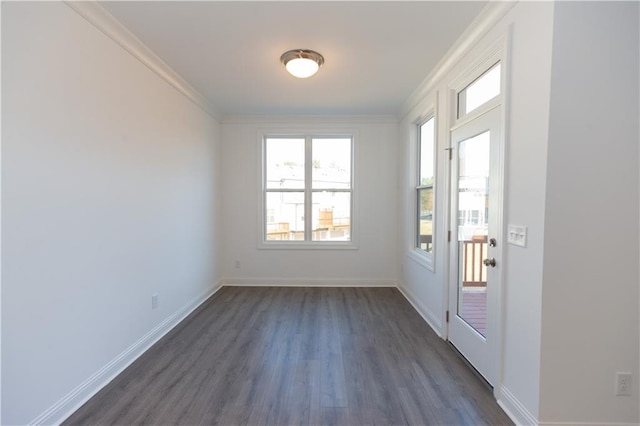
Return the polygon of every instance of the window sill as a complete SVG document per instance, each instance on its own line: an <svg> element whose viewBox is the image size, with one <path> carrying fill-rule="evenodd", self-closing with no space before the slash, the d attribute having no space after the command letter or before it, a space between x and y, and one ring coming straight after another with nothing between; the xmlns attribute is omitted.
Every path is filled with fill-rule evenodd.
<svg viewBox="0 0 640 426"><path fill-rule="evenodd" d="M421 266L431 271L431 272L435 272L433 262L433 255L429 254L422 250L416 249L412 249L407 252L408 258L412 260Z"/></svg>
<svg viewBox="0 0 640 426"><path fill-rule="evenodd" d="M258 244L258 249L273 250L357 250L358 248L356 244L352 242L339 243L323 242L316 242L312 243L308 242L300 242L290 241L284 242L280 241L266 242L263 241Z"/></svg>

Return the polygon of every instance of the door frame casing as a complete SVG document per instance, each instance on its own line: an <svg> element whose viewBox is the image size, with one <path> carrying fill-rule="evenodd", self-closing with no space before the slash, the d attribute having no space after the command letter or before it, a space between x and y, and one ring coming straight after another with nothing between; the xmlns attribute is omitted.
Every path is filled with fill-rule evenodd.
<svg viewBox="0 0 640 426"><path fill-rule="evenodd" d="M510 27L487 48L466 66L447 86L449 92L445 99L448 114L449 130L445 144L452 153L452 131L472 121L493 108L500 107L500 136L498 140L498 179L503 183L495 190L496 205L501 206L498 210L498 225L494 237L499 242L494 255L503 266L506 262L506 252L503 248L506 243L505 225L506 207L505 196L507 188L506 175L507 177L507 150L510 74L510 51L512 32ZM497 62L501 62L501 94L460 119L457 118L457 94ZM501 267L496 271L498 286L495 290L495 321L493 345L495 372L493 379L494 397L498 397L503 374L504 336L504 314L505 268ZM457 297L457 292L452 296L452 279L457 277L457 264L453 266L452 241L449 241L445 254L445 263L442 307L443 316L449 312L450 297ZM447 229L452 233L455 227L452 221L452 160L445 165L447 179L445 192L447 213ZM443 319L442 337L449 341L449 323Z"/></svg>

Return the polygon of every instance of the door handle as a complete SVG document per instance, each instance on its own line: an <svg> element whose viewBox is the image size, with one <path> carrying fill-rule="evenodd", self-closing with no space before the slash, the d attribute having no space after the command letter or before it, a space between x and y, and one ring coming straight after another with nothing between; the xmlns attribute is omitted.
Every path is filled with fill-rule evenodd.
<svg viewBox="0 0 640 426"><path fill-rule="evenodd" d="M483 262L484 265L487 266L495 267L496 266L496 262L495 258L490 258L488 259L484 259Z"/></svg>

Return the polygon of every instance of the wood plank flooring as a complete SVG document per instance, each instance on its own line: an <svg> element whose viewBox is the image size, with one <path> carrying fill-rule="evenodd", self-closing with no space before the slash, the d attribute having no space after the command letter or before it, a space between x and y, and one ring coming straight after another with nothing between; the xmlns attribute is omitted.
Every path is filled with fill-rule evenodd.
<svg viewBox="0 0 640 426"><path fill-rule="evenodd" d="M180 324L69 418L65 425L111 424L124 425L449 425L508 425L513 424L496 403L489 389L446 343L437 336L395 288L301 288L225 287Z"/></svg>

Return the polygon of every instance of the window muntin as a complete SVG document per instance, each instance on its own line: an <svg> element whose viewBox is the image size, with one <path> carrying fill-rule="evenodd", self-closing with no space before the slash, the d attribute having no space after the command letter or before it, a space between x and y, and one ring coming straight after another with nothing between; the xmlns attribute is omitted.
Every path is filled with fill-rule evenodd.
<svg viewBox="0 0 640 426"><path fill-rule="evenodd" d="M419 125L418 156L418 181L416 187L416 198L417 216L416 227L417 231L416 244L417 248L427 253L433 253L433 225L434 203L435 165L435 118L433 116Z"/></svg>
<svg viewBox="0 0 640 426"><path fill-rule="evenodd" d="M501 65L499 61L483 74L471 83L464 89L458 93L458 118L461 118L477 109L500 94L501 88Z"/></svg>
<svg viewBox="0 0 640 426"><path fill-rule="evenodd" d="M263 241L330 243L344 244L352 241L352 150L353 140L351 136L338 136L274 137L266 136L264 140L264 209L263 213L264 227Z"/></svg>

